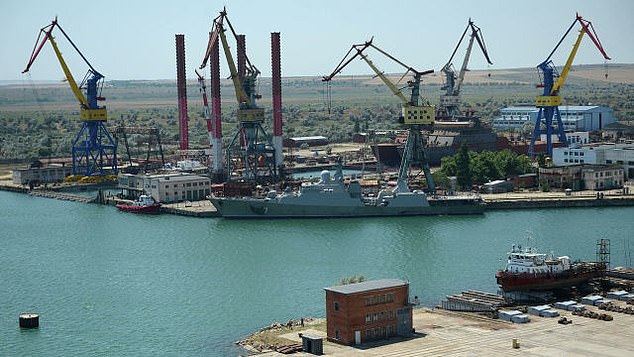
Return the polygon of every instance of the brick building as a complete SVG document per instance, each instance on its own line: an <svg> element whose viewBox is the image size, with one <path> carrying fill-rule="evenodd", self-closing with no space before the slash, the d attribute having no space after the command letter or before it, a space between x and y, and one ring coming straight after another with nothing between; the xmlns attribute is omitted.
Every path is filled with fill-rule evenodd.
<svg viewBox="0 0 634 357"><path fill-rule="evenodd" d="M326 299L327 339L331 341L347 345L359 344L374 340L385 339L395 336L409 336L412 332L412 307L409 301L409 283L398 279L384 279L325 288Z"/></svg>
<svg viewBox="0 0 634 357"><path fill-rule="evenodd" d="M554 188L569 188L573 190L599 190L619 188L623 187L625 180L623 167L611 165L589 165L560 166L556 167L542 168L539 169L539 179L541 185L548 185Z"/></svg>

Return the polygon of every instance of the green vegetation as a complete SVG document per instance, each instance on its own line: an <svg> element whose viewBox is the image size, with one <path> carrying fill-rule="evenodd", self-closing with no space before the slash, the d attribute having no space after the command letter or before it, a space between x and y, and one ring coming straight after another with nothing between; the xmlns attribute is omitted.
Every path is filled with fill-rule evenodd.
<svg viewBox="0 0 634 357"><path fill-rule="evenodd" d="M501 179L534 171L530 159L524 155L517 155L508 150L505 150L497 152L485 151L478 153L469 151L467 145L463 144L457 154L453 156L443 158L441 162L441 171L445 176L457 176L457 183L460 188L466 189L470 188L472 184L482 184L492 180Z"/></svg>
<svg viewBox="0 0 634 357"><path fill-rule="evenodd" d="M398 119L400 112L400 103L381 82L369 76L346 77L341 76L331 82L329 101L328 89L319 77L283 78L283 106L284 135L288 137L322 135L334 143L350 141L353 133L360 131L401 129ZM0 85L0 162L26 161L38 157L69 157L73 139L79 130L79 108L69 88L63 83L37 84L26 82L20 84ZM177 147L178 133L177 95L175 81L108 81L103 90L110 118L107 125L112 133L117 125L159 128L166 153L174 152ZM491 78L486 76L467 78L462 91L463 107L475 109L486 123L495 117L499 108L519 103L533 103L539 91L533 86L539 81L533 68L491 72ZM622 83L614 76L634 72L634 65L617 65L609 82L600 76L595 80L580 77L581 72L590 74L601 70L600 66L576 66L561 94L565 105L582 105L590 103L605 105L613 108L617 118L624 121L634 120L634 83L625 77ZM190 81L187 86L190 142L191 148L201 148L209 145L205 121L202 115L202 101L195 81ZM235 118L236 108L232 85L228 79L221 84L224 140L227 144L236 133L237 122ZM259 85L262 98L258 103L266 109L265 129L271 134L271 101L270 78L263 78ZM439 77L433 76L422 85L422 95L436 105L442 91ZM142 148L143 137L128 137L128 141ZM530 130L526 130L519 135L529 135Z"/></svg>
<svg viewBox="0 0 634 357"><path fill-rule="evenodd" d="M364 275L360 274L361 275L352 275L349 277L345 277L341 278L337 285L345 285L357 283L364 282L366 279Z"/></svg>

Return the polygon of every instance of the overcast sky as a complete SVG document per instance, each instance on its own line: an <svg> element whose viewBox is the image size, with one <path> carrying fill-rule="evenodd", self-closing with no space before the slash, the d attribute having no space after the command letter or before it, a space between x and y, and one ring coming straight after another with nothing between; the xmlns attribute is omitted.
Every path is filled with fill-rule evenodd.
<svg viewBox="0 0 634 357"><path fill-rule="evenodd" d="M628 0L471 1L467 0L440 1L308 0L181 1L171 0L44 1L30 0L2 0L0 4L0 80L21 80L39 30L57 16L62 27L97 70L104 74L107 80L126 79L174 79L176 75L174 34L184 34L186 43L187 78L195 78L194 69L200 65L205 51L212 20L225 5L229 18L238 33L246 34L247 52L252 63L266 76L270 76L270 32L281 32L283 76L322 75L330 73L353 43L360 43L374 36L375 44L414 68L439 70L446 63L470 16L481 29L494 65L489 67L478 49L474 49L470 69L533 67L545 59L575 18L576 12L593 23L598 35L613 63L634 63L634 1ZM48 43L30 71L32 80L58 80L64 76ZM60 32L56 31L58 41L77 81L81 80L87 68L68 45ZM574 64L604 63L603 58L589 39L585 37ZM572 32L553 58L556 65L563 65L578 32ZM385 72L401 72L398 66L382 59L378 53L368 53ZM357 61L342 74L367 74L371 71L365 64ZM466 46L458 52L455 62L459 68ZM230 43L235 57L235 42Z"/></svg>

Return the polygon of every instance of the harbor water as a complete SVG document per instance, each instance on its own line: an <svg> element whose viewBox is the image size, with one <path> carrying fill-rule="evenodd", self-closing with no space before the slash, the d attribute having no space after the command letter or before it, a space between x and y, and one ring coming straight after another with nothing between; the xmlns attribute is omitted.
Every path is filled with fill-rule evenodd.
<svg viewBox="0 0 634 357"><path fill-rule="evenodd" d="M234 356L244 352L232 343L275 321L325 316L323 287L334 285L343 277L362 274L368 279L397 278L409 280L411 296L417 295L424 306L436 306L446 295L469 289L496 292L494 272L501 267L512 244L526 244L529 234L540 251L570 256L574 260L595 260L595 242L602 238L611 239L611 266L626 265L624 248L634 236L634 207L499 211L477 216L270 220L245 221L165 215L149 216L119 212L114 207L54 200L0 191L0 278L0 356L141 355ZM17 316L24 312L39 312L39 329L20 329Z"/></svg>

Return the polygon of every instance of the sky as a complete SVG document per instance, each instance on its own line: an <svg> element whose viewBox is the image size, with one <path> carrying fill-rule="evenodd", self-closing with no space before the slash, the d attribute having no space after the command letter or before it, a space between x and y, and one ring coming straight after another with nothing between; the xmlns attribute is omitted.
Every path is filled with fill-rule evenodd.
<svg viewBox="0 0 634 357"><path fill-rule="evenodd" d="M109 80L139 80L176 79L175 34L185 34L187 78L195 78L194 70L202 63L213 18L226 6L228 17L237 32L246 35L247 53L252 63L267 77L271 75L270 32L281 32L282 76L321 76L331 73L352 44L364 42L374 36L374 44L417 70L439 69L447 62L470 17L481 28L493 65L489 67L478 49L474 48L469 67L474 70L534 67L546 58L575 18L576 12L592 22L606 51L614 63L634 63L634 0L540 0L526 1L480 0L427 1L327 0L270 0L214 1L136 0L80 1L2 0L0 4L0 80L25 80L22 72L27 64L40 28L50 24L56 15L59 23L95 68ZM29 73L31 80L61 80L63 74L50 46L46 44ZM76 80L80 81L87 68L58 31L56 38ZM584 38L574 64L604 64L603 58L588 38ZM559 66L564 64L577 33L571 31L552 59ZM367 52L371 59L385 72L396 73L403 72L399 66L375 52ZM360 61L355 61L341 74L346 75L370 74L370 69ZM466 48L464 41L454 60L455 66L460 67ZM227 69L223 64L222 76L228 77ZM230 42L234 57L236 42Z"/></svg>

